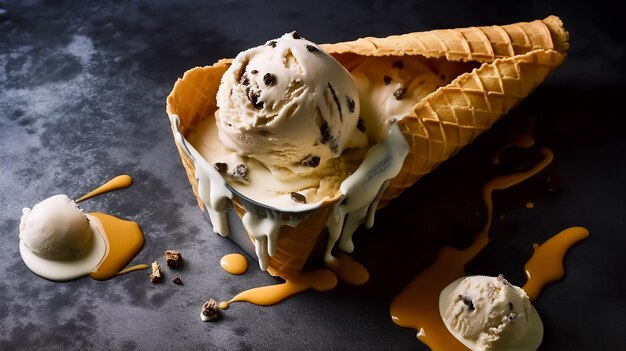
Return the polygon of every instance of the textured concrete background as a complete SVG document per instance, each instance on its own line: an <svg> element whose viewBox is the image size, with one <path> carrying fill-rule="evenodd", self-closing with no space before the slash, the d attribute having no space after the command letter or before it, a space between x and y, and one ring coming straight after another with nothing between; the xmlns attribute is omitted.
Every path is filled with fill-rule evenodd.
<svg viewBox="0 0 626 351"><path fill-rule="evenodd" d="M547 288L536 304L546 329L543 350L613 350L622 348L626 286L623 281L625 240L626 180L623 98L624 50L616 2L550 4L540 1L512 3L505 1L316 1L310 6L282 1L109 1L0 1L0 350L82 350L247 349L261 350L370 349L426 350L411 330L398 327L389 319L389 301L420 271L432 261L441 245L466 246L485 223L479 192L482 184L499 171L488 160L523 118L536 115L535 136L539 145L553 148L556 161L537 178L497 196L491 244L467 268L468 273L503 274L516 284L524 283L522 267L533 245L572 225L588 226L592 237L574 248L565 260L567 278ZM257 269L253 261L245 276L229 276L218 267L221 255L241 251L234 244L213 234L199 211L174 146L164 108L165 99L177 77L190 67L208 64L295 29L306 38L321 43L447 27L499 24L543 18L550 14L560 15L571 34L572 49L566 63L538 90L489 133L413 187L378 215L374 229L357 232L355 257L370 269L371 281L361 288L342 284L330 293L306 292L269 308L235 303L216 324L199 322L199 307L208 297L224 300L245 289L278 281ZM29 272L18 253L18 228L21 209L59 192L77 197L116 175L126 173L135 177L134 186L83 202L84 210L104 212L141 223L147 242L132 263L146 263L161 258L164 249L179 248L187 261L178 273L165 269L165 283L152 285L142 271L101 282L87 278L65 283L52 283ZM562 176L567 187L559 193L547 193L543 184L548 174ZM183 278L183 286L170 283L175 276ZM533 211L523 207L528 200L536 202Z"/></svg>

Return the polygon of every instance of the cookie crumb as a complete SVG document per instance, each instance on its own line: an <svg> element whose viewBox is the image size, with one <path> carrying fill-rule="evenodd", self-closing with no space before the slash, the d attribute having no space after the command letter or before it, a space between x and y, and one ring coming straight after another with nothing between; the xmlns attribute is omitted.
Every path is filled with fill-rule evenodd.
<svg viewBox="0 0 626 351"><path fill-rule="evenodd" d="M264 84L268 87L275 85L277 80L276 76L270 73L266 73L263 78Z"/></svg>
<svg viewBox="0 0 626 351"><path fill-rule="evenodd" d="M165 254L166 263L168 267L175 268L179 267L182 262L182 257L180 251L176 250L167 250L166 249Z"/></svg>
<svg viewBox="0 0 626 351"><path fill-rule="evenodd" d="M308 156L304 158L301 162L301 165L304 167L310 167L314 168L319 166L320 161L320 157L312 155L308 155Z"/></svg>
<svg viewBox="0 0 626 351"><path fill-rule="evenodd" d="M150 281L153 283L159 282L162 276L161 275L160 265L155 261L151 264L152 272L150 276Z"/></svg>
<svg viewBox="0 0 626 351"><path fill-rule="evenodd" d="M314 46L310 45L306 45L306 47L307 51L312 53L320 51Z"/></svg>
<svg viewBox="0 0 626 351"><path fill-rule="evenodd" d="M210 299L204 303L201 309L201 317L202 321L206 321L215 320L218 316L218 312L217 303L214 299Z"/></svg>
<svg viewBox="0 0 626 351"><path fill-rule="evenodd" d="M348 107L348 109L350 113L354 113L356 105L354 100L348 96L347 95L346 99Z"/></svg>
<svg viewBox="0 0 626 351"><path fill-rule="evenodd" d="M295 39L301 39L301 37L295 30L292 34L292 37Z"/></svg>
<svg viewBox="0 0 626 351"><path fill-rule="evenodd" d="M357 122L357 129L361 131L361 132L365 132L366 130L365 121L361 118L359 118Z"/></svg>
<svg viewBox="0 0 626 351"><path fill-rule="evenodd" d="M180 277L176 277L173 281L174 284L178 285L182 285L183 283Z"/></svg>
<svg viewBox="0 0 626 351"><path fill-rule="evenodd" d="M235 180L242 182L247 182L248 180L248 168L243 164L238 164L235 168L235 169L232 173L232 178Z"/></svg>
<svg viewBox="0 0 626 351"><path fill-rule="evenodd" d="M392 79L390 76L385 75L383 78L384 85L389 85L391 83Z"/></svg>

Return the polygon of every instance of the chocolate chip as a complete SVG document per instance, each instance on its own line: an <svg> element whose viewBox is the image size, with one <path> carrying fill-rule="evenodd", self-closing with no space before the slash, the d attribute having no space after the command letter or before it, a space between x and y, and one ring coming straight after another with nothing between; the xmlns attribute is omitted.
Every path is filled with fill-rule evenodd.
<svg viewBox="0 0 626 351"><path fill-rule="evenodd" d="M241 84L245 86L248 86L250 84L249 77L248 79L247 75L243 75L240 81Z"/></svg>
<svg viewBox="0 0 626 351"><path fill-rule="evenodd" d="M275 48L277 44L277 42L273 40L269 42L268 41L267 45L273 48Z"/></svg>
<svg viewBox="0 0 626 351"><path fill-rule="evenodd" d="M463 303L467 305L470 311L471 311L475 310L475 307L470 297L466 296L464 296L460 295L460 297L463 302Z"/></svg>
<svg viewBox="0 0 626 351"><path fill-rule="evenodd" d="M357 127L361 132L365 132L366 130L365 121L361 118L359 118L357 123Z"/></svg>
<svg viewBox="0 0 626 351"><path fill-rule="evenodd" d="M178 285L182 285L183 283L180 277L176 277L173 281L173 283Z"/></svg>
<svg viewBox="0 0 626 351"><path fill-rule="evenodd" d="M246 93L247 91L247 96L252 105L255 109L259 110L263 108L264 104L262 101L258 101L258 100L260 96L260 91L256 91L248 90L247 88Z"/></svg>
<svg viewBox="0 0 626 351"><path fill-rule="evenodd" d="M320 161L320 157L311 155L310 154L301 161L301 165L305 167L310 167L314 168L318 166L319 166Z"/></svg>
<svg viewBox="0 0 626 351"><path fill-rule="evenodd" d="M269 87L275 85L276 83L276 76L270 73L266 73L263 78L264 84Z"/></svg>
<svg viewBox="0 0 626 351"><path fill-rule="evenodd" d="M392 64L392 67L399 69L403 69L404 67L404 63L400 60L396 61Z"/></svg>
<svg viewBox="0 0 626 351"><path fill-rule="evenodd" d="M258 72L258 70L253 70L249 73L253 74L257 74Z"/></svg>
<svg viewBox="0 0 626 351"><path fill-rule="evenodd" d="M242 179L247 181L248 179L248 171L247 167L243 164L238 164L235 169L232 173L232 177L235 179Z"/></svg>
<svg viewBox="0 0 626 351"><path fill-rule="evenodd" d="M355 109L355 101L351 98L348 96L346 97L347 103L347 105L350 113L354 113Z"/></svg>
<svg viewBox="0 0 626 351"><path fill-rule="evenodd" d="M330 140L331 136L330 130L328 125L325 121L320 128L321 137L321 142L324 144L328 142Z"/></svg>
<svg viewBox="0 0 626 351"><path fill-rule="evenodd" d="M510 303L509 301L508 306L511 311L512 309L513 311L514 307L511 301Z"/></svg>
<svg viewBox="0 0 626 351"><path fill-rule="evenodd" d="M402 88L398 88L393 94L397 101L398 100L402 100L404 97L406 93L407 89L406 87L400 87Z"/></svg>
<svg viewBox="0 0 626 351"><path fill-rule="evenodd" d="M306 204L306 197L303 195L299 193L295 192L291 192L290 195L292 200L298 203Z"/></svg>
<svg viewBox="0 0 626 351"><path fill-rule="evenodd" d="M383 78L384 83L385 85L389 85L391 82L392 78L389 76L385 75Z"/></svg>
<svg viewBox="0 0 626 351"><path fill-rule="evenodd" d="M333 97L333 99L338 108L339 114L340 119L342 119L342 114L341 105L334 89L331 83L329 82L327 85Z"/></svg>
<svg viewBox="0 0 626 351"><path fill-rule="evenodd" d="M312 53L317 52L320 50L314 46L310 45L306 45L307 52L308 51Z"/></svg>
<svg viewBox="0 0 626 351"><path fill-rule="evenodd" d="M292 37L295 39L301 39L300 35L296 32L295 31L292 33Z"/></svg>
<svg viewBox="0 0 626 351"><path fill-rule="evenodd" d="M214 164L214 168L219 172L222 173L226 173L228 170L228 163L218 162Z"/></svg>

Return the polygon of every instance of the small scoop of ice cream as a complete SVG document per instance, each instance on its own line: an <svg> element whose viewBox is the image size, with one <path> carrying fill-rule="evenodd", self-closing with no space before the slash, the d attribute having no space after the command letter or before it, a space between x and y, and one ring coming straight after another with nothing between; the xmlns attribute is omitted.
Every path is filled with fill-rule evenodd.
<svg viewBox="0 0 626 351"><path fill-rule="evenodd" d="M49 259L59 259L68 258L80 254L90 241L92 233L88 219L74 201L65 195L55 195L40 202L32 208L24 208L21 219L19 236L28 249L38 256Z"/></svg>
<svg viewBox="0 0 626 351"><path fill-rule="evenodd" d="M471 276L459 280L452 284L442 292L440 302L440 313L447 328L453 335L472 350L536 350L541 342L543 334L543 326L527 295L524 290L511 284L501 276L496 277L480 276Z"/></svg>
<svg viewBox="0 0 626 351"><path fill-rule="evenodd" d="M329 159L338 157L345 148L365 146L367 137L357 129L359 114L359 95L356 85L346 69L317 45L300 37L297 33L292 32L258 47L247 50L238 55L223 76L217 95L218 110L216 116L220 142L240 155L252 157L264 164L278 178L296 175L315 174L317 167L324 167Z"/></svg>

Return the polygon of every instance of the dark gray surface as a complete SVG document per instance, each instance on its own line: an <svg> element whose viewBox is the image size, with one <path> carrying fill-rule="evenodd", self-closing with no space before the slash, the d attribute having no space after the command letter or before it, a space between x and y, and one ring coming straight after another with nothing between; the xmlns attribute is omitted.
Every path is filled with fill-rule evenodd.
<svg viewBox="0 0 626 351"><path fill-rule="evenodd" d="M111 349L115 350L204 349L423 349L413 330L399 328L389 320L389 302L432 258L441 244L466 245L483 224L484 212L478 192L482 183L502 170L489 165L489 156L507 140L506 135L524 116L536 115L535 135L539 144L554 149L556 161L536 178L497 197L492 243L466 268L470 273L504 274L517 284L523 284L523 266L535 241L541 242L568 226L580 225L590 228L591 238L572 249L565 262L567 277L547 288L535 304L547 329L542 350L614 350L622 348L626 287L623 281L625 240L626 180L623 98L624 56L617 6L604 2L555 4L541 2L467 1L336 2L319 0L309 7L285 2L227 1L201 2L109 1L86 3L55 1L0 1L0 269L0 350ZM329 293L306 292L269 308L235 303L216 324L199 322L199 307L206 298L227 299L244 289L278 282L252 265L244 276L232 277L219 269L220 256L240 249L212 232L199 211L174 146L164 110L165 99L176 78L192 66L209 64L294 29L307 38L320 43L438 28L507 23L542 18L552 13L561 16L571 34L572 49L564 66L498 126L380 212L374 229L357 232L355 256L369 267L372 280L364 287L341 286ZM66 283L49 282L29 272L18 253L18 228L21 208L61 192L76 197L122 172L134 176L134 186L84 202L86 211L101 211L139 222L147 239L134 264L160 259L165 248L181 248L186 262L179 272L167 270L164 284L151 285L143 271L100 282L86 278ZM566 187L559 193L546 193L543 181L551 173L563 177ZM182 287L170 283L175 276L183 278ZM533 211L523 207L527 200L536 202Z"/></svg>

